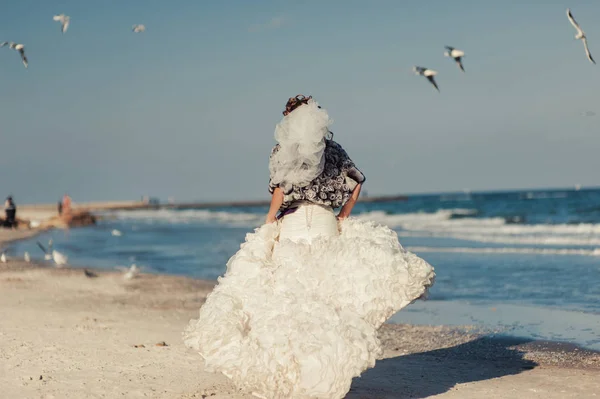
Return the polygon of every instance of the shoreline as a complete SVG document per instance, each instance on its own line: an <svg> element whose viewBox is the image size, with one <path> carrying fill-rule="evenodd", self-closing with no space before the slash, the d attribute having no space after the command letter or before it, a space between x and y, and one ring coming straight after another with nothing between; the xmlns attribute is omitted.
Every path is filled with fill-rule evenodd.
<svg viewBox="0 0 600 399"><path fill-rule="evenodd" d="M12 230L0 228L0 249L5 247L9 244L13 243L17 241L29 239L34 237L37 235L47 231L47 229L28 229Z"/></svg>
<svg viewBox="0 0 600 399"><path fill-rule="evenodd" d="M196 398L210 396L217 398L252 398L233 387L225 376L204 372L200 356L183 345L181 333L190 319L196 317L198 310L216 282L166 275L143 274L126 281L120 272L93 270L95 277L87 277L83 268L57 268L15 261L0 266L0 314L4 317L0 333L0 356L3 360L5 373L0 378L7 398L114 397ZM387 324L379 331L384 353L375 366L354 381L347 398L372 398L427 397L476 399L494 391L496 398L515 397L515 392L528 392L524 397L543 398L587 397L600 390L600 353L560 343L483 335L467 326L423 326L404 324Z"/></svg>
<svg viewBox="0 0 600 399"><path fill-rule="evenodd" d="M418 301L407 309L394 315L388 320L387 324L433 327L446 327L456 329L466 328L472 333L477 331L480 336L494 336L500 339L519 339L546 343L556 347L567 345L582 351L600 352L600 334L593 333L600 324L600 314L551 307L504 304L487 305L456 301L452 302L432 300ZM51 229L0 231L0 250L17 241L30 239ZM215 285L218 280L211 280L179 274L173 274L157 271L147 271L140 274L168 278L180 278ZM0 265L0 270L11 270L11 265L20 264L29 268L34 267L53 270L53 262L35 261L27 265L18 258L9 259L9 264ZM82 271L86 269L95 273L116 273L117 268L96 267L83 264L70 264L65 268ZM569 330L568 339L551 331L564 331ZM560 324L553 320L557 318L561 320ZM535 327L535 330L528 330L527 327ZM541 328L546 329L542 333Z"/></svg>

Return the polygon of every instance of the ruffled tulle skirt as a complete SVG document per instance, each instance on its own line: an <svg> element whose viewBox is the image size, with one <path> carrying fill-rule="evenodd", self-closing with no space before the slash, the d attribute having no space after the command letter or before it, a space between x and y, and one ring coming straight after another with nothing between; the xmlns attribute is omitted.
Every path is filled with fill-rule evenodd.
<svg viewBox="0 0 600 399"><path fill-rule="evenodd" d="M247 236L240 249L228 262L227 271L201 308L199 318L191 321L184 333L184 344L199 351L207 370L225 374L240 388L263 398L342 398L349 390L352 379L373 365L382 352L376 330L393 314L425 294L434 281L434 270L428 263L402 248L395 232L386 227L350 218L338 224L331 210L315 206L304 206L279 222L262 226Z"/></svg>

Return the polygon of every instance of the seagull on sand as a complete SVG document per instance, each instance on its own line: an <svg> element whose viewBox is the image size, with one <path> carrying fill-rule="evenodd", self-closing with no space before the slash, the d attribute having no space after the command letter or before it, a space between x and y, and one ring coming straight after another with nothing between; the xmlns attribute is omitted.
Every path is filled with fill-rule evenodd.
<svg viewBox="0 0 600 399"><path fill-rule="evenodd" d="M132 32L137 33L145 32L146 29L144 25L142 24L137 24L132 26Z"/></svg>
<svg viewBox="0 0 600 399"><path fill-rule="evenodd" d="M14 42L2 42L1 44L0 42L0 47L4 47L4 46L8 45L10 49L13 49L19 52L21 56L22 61L26 69L28 66L28 60L24 52L24 45L22 44L18 44Z"/></svg>
<svg viewBox="0 0 600 399"><path fill-rule="evenodd" d="M0 262L5 263L7 263L7 260L6 255L3 251L2 254L0 256Z"/></svg>
<svg viewBox="0 0 600 399"><path fill-rule="evenodd" d="M63 34L66 32L69 26L70 22L70 17L64 14L60 14L53 17L53 20L61 23L61 30Z"/></svg>
<svg viewBox="0 0 600 399"><path fill-rule="evenodd" d="M67 256L55 250L53 250L52 253L52 258L55 263L57 266L61 266L67 264L68 259Z"/></svg>
<svg viewBox="0 0 600 399"><path fill-rule="evenodd" d="M456 48L450 46L446 46L444 47L448 50L444 53L445 56L453 58L454 60L462 71L465 72L462 62L462 58L465 54L464 51L456 49Z"/></svg>
<svg viewBox="0 0 600 399"><path fill-rule="evenodd" d="M123 277L128 280L131 279L133 279L135 277L139 274L140 270L134 263Z"/></svg>
<svg viewBox="0 0 600 399"><path fill-rule="evenodd" d="M578 24L573 17L569 8L568 8L566 12L568 18L570 22L577 31L577 33L575 37L575 39L582 40L586 54L588 60L594 64L596 64L596 63L592 57L588 47L587 38L584 32Z"/></svg>
<svg viewBox="0 0 600 399"><path fill-rule="evenodd" d="M135 277L140 273L140 268L135 265L137 264L132 264L129 268L118 266L115 268L124 272L125 272L123 278L127 280L133 279Z"/></svg>
<svg viewBox="0 0 600 399"><path fill-rule="evenodd" d="M429 81L435 88L439 93L439 88L436 83L433 76L437 75L437 71L432 70L427 68L417 66L413 66L413 71L418 75L426 77Z"/></svg>

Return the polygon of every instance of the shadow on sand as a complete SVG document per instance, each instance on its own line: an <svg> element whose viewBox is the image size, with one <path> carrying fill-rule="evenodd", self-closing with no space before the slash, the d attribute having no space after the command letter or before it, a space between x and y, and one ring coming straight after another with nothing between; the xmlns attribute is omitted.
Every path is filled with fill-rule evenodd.
<svg viewBox="0 0 600 399"><path fill-rule="evenodd" d="M392 398L396 399L407 398L424 398L446 392L458 384L486 380L519 373L536 367L537 363L523 358L523 353L511 347L532 341L527 339L482 337L473 341L453 347L389 358L378 361L375 367L354 380L347 399L370 398Z"/></svg>

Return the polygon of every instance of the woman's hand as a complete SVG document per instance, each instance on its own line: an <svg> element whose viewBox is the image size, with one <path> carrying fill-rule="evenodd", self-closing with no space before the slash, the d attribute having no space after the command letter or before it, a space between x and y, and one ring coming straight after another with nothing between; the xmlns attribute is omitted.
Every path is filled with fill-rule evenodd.
<svg viewBox="0 0 600 399"><path fill-rule="evenodd" d="M339 214L336 216L337 222L338 233L342 234L342 224L346 217L340 214Z"/></svg>
<svg viewBox="0 0 600 399"><path fill-rule="evenodd" d="M266 225L274 222L277 220L276 216L278 211L283 203L284 197L282 190L278 187L274 189L269 210L266 217Z"/></svg>
<svg viewBox="0 0 600 399"><path fill-rule="evenodd" d="M346 203L341 209L337 216L338 221L342 221L351 215L352 210L359 197L361 189L361 184L357 184L353 191L351 196Z"/></svg>

